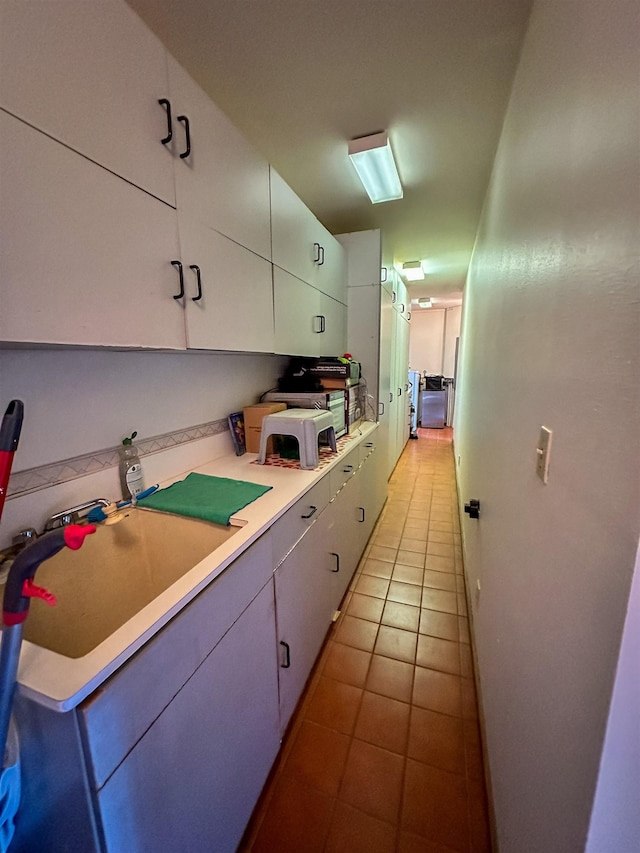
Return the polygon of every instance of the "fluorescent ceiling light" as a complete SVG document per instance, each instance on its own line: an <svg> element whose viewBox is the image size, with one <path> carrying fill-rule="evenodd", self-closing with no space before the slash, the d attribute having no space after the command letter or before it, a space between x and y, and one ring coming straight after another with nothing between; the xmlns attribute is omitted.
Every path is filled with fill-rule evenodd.
<svg viewBox="0 0 640 853"><path fill-rule="evenodd" d="M422 281L425 277L422 267L421 261L403 262L402 269L402 275L409 281Z"/></svg>
<svg viewBox="0 0 640 853"><path fill-rule="evenodd" d="M418 300L418 304L420 308L428 308L432 307L432 302L431 298L419 298Z"/></svg>
<svg viewBox="0 0 640 853"><path fill-rule="evenodd" d="M364 187L371 200L374 204L403 198L403 191L386 131L371 135L351 140L349 144L349 156Z"/></svg>

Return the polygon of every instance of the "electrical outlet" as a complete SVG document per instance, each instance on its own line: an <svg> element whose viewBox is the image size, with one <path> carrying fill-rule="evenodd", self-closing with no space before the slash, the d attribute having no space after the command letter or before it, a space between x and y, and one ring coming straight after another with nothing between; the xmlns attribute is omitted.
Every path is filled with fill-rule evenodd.
<svg viewBox="0 0 640 853"><path fill-rule="evenodd" d="M538 444L536 451L536 473L545 485L548 481L548 477L552 436L552 430L544 426L541 426Z"/></svg>

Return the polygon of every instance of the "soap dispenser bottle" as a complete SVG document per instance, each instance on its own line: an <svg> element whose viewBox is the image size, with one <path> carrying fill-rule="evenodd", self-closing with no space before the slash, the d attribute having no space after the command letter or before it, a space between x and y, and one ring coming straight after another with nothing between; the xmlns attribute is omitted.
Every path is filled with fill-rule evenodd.
<svg viewBox="0 0 640 853"><path fill-rule="evenodd" d="M136 495L144 490L144 478L137 448L133 443L133 439L138 435L135 430L130 437L125 437L122 442L122 446L119 448L120 458L119 469L123 500L135 499Z"/></svg>

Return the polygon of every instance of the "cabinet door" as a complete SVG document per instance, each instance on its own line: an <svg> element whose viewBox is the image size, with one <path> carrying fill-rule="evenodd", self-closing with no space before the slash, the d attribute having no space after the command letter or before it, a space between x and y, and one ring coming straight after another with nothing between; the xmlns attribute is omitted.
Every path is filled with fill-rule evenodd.
<svg viewBox="0 0 640 853"><path fill-rule="evenodd" d="M185 349L184 312L181 301L172 299L178 288L175 271L169 262L178 256L178 236L175 210L4 112L0 114L0 173L2 177L2 200L0 204L0 232L5 236L0 257L0 288L1 294L0 339L5 341Z"/></svg>
<svg viewBox="0 0 640 853"><path fill-rule="evenodd" d="M346 280L347 274L346 255L343 247L318 220L280 176L271 167L271 202L273 263L315 288L346 305Z"/></svg>
<svg viewBox="0 0 640 853"><path fill-rule="evenodd" d="M168 84L165 48L124 2L91 3L84 0L58 0L54 2L8 0L0 5L0 106L129 181L170 204L175 202L172 156L161 143L167 128L166 113L157 100L168 96Z"/></svg>
<svg viewBox="0 0 640 853"><path fill-rule="evenodd" d="M191 151L187 157L179 157L185 150L185 132L179 125L172 142L174 153L176 192L178 208L199 221L266 259L271 260L269 169L267 161L261 158L237 129L172 57L168 56L171 100L176 122L179 115L185 116L189 123Z"/></svg>
<svg viewBox="0 0 640 853"><path fill-rule="evenodd" d="M402 452L410 434L410 410L411 402L409 390L408 373L409 339L409 323L404 315L399 314L397 319L398 327L398 341L396 350L397 364L398 387L400 391L398 411L398 457Z"/></svg>
<svg viewBox="0 0 640 853"><path fill-rule="evenodd" d="M334 611L338 609L355 571L366 540L362 537L360 482L359 471L348 479L331 504L333 525L330 534L333 561L332 570L332 606Z"/></svg>
<svg viewBox="0 0 640 853"><path fill-rule="evenodd" d="M236 850L279 747L278 708L273 587L270 581L187 682L96 795L108 853L156 853L160 850L231 853Z"/></svg>
<svg viewBox="0 0 640 853"><path fill-rule="evenodd" d="M346 333L347 329L347 307L342 303L320 292L317 297L318 311L320 318L320 333L316 335L317 350L316 354L322 356L332 356L341 355L346 351L347 343Z"/></svg>
<svg viewBox="0 0 640 853"><path fill-rule="evenodd" d="M270 173L272 233L272 257L273 263L305 282L310 283L315 274L315 265L319 259L317 233L313 215L288 185L272 167Z"/></svg>
<svg viewBox="0 0 640 853"><path fill-rule="evenodd" d="M328 532L328 523L323 514L276 570L275 577L278 649L280 656L279 676L281 729L284 733L330 626L334 611L332 596L332 571L336 564L330 553L331 548Z"/></svg>
<svg viewBox="0 0 640 853"><path fill-rule="evenodd" d="M319 259L314 265L310 283L329 296L345 304L347 303L347 267L345 250L332 234L316 220L316 241L320 245Z"/></svg>
<svg viewBox="0 0 640 853"><path fill-rule="evenodd" d="M237 243L179 212L181 254L186 280L185 302L187 329L187 343L190 348L256 352L274 352L272 275L270 263Z"/></svg>
<svg viewBox="0 0 640 853"><path fill-rule="evenodd" d="M321 333L320 302L321 293L278 267L273 266L275 345L275 352L292 355L314 356L319 354L318 337Z"/></svg>
<svg viewBox="0 0 640 853"><path fill-rule="evenodd" d="M364 549L383 506L386 495L382 487L385 481L380 478L378 470L379 458L374 449L363 461L359 470L359 493L358 520L360 527L358 536L361 543L361 551Z"/></svg>

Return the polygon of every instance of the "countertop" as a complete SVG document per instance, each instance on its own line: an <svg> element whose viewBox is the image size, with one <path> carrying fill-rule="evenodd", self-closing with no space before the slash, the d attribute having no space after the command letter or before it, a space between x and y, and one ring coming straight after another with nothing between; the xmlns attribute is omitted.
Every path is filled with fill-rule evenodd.
<svg viewBox="0 0 640 853"><path fill-rule="evenodd" d="M255 464L257 453L247 453L239 457L230 455L218 458L195 469L199 473L247 481L272 487L268 492L233 516L230 524L241 526L239 531L147 605L103 642L83 657L71 659L23 640L18 672L18 688L22 694L41 704L58 711L72 710L113 673L201 591L219 575L309 489L337 464L341 456L359 444L377 428L375 423L364 421L337 455L328 465L312 471ZM160 485L165 486L183 478L190 472L186 471Z"/></svg>

